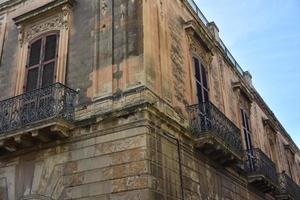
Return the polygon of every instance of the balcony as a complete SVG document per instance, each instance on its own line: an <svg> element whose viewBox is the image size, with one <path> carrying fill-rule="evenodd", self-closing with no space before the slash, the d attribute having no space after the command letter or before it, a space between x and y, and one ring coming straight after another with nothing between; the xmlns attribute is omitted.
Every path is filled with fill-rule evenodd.
<svg viewBox="0 0 300 200"><path fill-rule="evenodd" d="M254 150L250 150L246 151L245 158L245 170L247 173L248 178L248 182L253 186L265 193L268 193L273 192L276 190L278 183L278 178L277 174L276 167L272 160L259 149L252 149Z"/></svg>
<svg viewBox="0 0 300 200"><path fill-rule="evenodd" d="M38 142L45 142L68 136L68 132L72 126L72 122L74 119L75 103L77 92L59 83L57 83L41 89L34 90L11 98L0 102L0 154L8 152L13 152L21 148L32 146Z"/></svg>
<svg viewBox="0 0 300 200"><path fill-rule="evenodd" d="M241 140L240 129L235 126L219 109L210 102L189 106L188 109L190 124L190 128L192 133L195 138L195 147L210 158L216 161L223 166L227 166L239 163L241 161L243 153Z"/></svg>
<svg viewBox="0 0 300 200"><path fill-rule="evenodd" d="M300 199L300 186L295 183L286 173L282 173L280 174L279 175L279 186L277 194L277 199L280 200L296 200Z"/></svg>

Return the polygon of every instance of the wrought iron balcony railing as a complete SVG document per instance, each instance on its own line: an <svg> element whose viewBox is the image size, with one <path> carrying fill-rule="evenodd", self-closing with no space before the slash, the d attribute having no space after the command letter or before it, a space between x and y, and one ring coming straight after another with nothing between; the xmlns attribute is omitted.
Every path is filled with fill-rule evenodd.
<svg viewBox="0 0 300 200"><path fill-rule="evenodd" d="M241 140L240 129L231 121L215 106L210 102L206 102L208 103L203 103L195 105L189 106L188 109L190 124L191 131L194 136L199 138L207 135L212 134L219 138L228 148L241 157L242 157L243 151Z"/></svg>
<svg viewBox="0 0 300 200"><path fill-rule="evenodd" d="M248 175L249 176L253 176L255 177L260 176L264 177L266 180L271 182L272 184L277 185L278 176L277 175L276 166L274 162L264 153L260 150L260 149L256 148L255 149L249 150L246 151L245 160L246 158L245 165L245 169Z"/></svg>
<svg viewBox="0 0 300 200"><path fill-rule="evenodd" d="M74 119L75 103L77 92L59 83L55 83L55 84L39 89L28 92L21 95L17 96L11 98L0 102L0 136L5 134L10 131L23 127L42 120L53 118L60 118L69 121L73 121Z"/></svg>
<svg viewBox="0 0 300 200"><path fill-rule="evenodd" d="M286 173L283 173L279 174L279 182L278 195L284 198L285 199L300 199L300 186L295 183Z"/></svg>

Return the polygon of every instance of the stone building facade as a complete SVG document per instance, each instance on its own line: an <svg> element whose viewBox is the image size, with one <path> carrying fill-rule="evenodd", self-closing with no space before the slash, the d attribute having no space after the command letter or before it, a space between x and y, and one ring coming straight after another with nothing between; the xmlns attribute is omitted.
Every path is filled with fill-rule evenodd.
<svg viewBox="0 0 300 200"><path fill-rule="evenodd" d="M17 200L33 199L58 200L62 199L141 200L166 199L171 200L223 200L300 199L299 189L300 179L300 151L251 83L251 75L241 69L219 37L217 26L212 22L208 22L192 0L1 0L0 5L0 194L0 199Z"/></svg>

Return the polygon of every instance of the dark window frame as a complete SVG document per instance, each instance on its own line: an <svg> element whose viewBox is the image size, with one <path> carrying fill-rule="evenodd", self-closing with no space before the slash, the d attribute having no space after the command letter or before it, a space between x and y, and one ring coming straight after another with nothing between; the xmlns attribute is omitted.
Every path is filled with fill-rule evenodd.
<svg viewBox="0 0 300 200"><path fill-rule="evenodd" d="M48 32L40 35L32 40L31 41L28 45L27 62L26 60L24 85L23 87L24 91L31 91L27 89L28 85L28 77L29 71L34 69L37 68L38 70L37 81L35 89L37 89L42 88L43 82L43 78L42 80L44 69L44 67L48 64L54 63L53 64L53 83L55 82L56 76L58 58L59 40L60 34L59 36L59 31L50 31ZM51 59L45 60L46 45L46 41L49 36L53 36L55 35L56 36L55 53L54 57ZM39 63L30 66L31 52L32 45L39 40L41 40L40 52Z"/></svg>
<svg viewBox="0 0 300 200"><path fill-rule="evenodd" d="M193 65L193 69L196 87L197 95L197 99L199 104L201 104L208 103L210 98L209 97L209 84L208 73L206 69L199 58L200 57L194 56L192 57ZM196 66L197 65L199 66Z"/></svg>
<svg viewBox="0 0 300 200"><path fill-rule="evenodd" d="M248 114L245 109L241 108L240 107L242 123L242 128L244 135L245 139L246 149L248 161L250 163L248 163L251 170L255 170L255 159L253 146L252 137L251 128L250 119Z"/></svg>

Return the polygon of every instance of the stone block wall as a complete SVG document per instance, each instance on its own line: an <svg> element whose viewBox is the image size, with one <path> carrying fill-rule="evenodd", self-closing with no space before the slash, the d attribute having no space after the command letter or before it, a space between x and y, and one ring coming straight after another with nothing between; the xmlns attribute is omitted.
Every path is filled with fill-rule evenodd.
<svg viewBox="0 0 300 200"><path fill-rule="evenodd" d="M263 194L248 186L245 177L223 169L219 166L213 164L199 152L188 144L180 143L179 152L180 150L180 165L179 163L178 144L176 140L172 139L174 136L167 136L157 129L152 129L149 136L150 144L149 149L150 151L151 175L153 179L152 185L154 192L158 198L157 199L173 200L182 199L182 193L185 200L261 200L266 198Z"/></svg>
<svg viewBox="0 0 300 200"><path fill-rule="evenodd" d="M126 199L130 200L135 199L145 199L148 194L150 169L148 164L147 141L147 127L133 127L128 129L103 134L103 131L96 130L89 132L88 137L77 139L73 142L69 141L65 144L53 144L49 147L27 151L26 154L22 154L2 160L0 172L1 188L0 193L1 199L16 200L22 198L27 198L40 195L53 199ZM75 130L80 132L82 130Z"/></svg>

